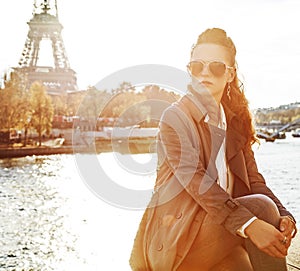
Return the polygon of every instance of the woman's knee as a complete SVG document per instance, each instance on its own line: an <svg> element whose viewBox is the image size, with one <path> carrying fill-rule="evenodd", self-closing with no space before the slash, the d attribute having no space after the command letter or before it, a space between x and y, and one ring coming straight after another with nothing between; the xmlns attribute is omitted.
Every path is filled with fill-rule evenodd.
<svg viewBox="0 0 300 271"><path fill-rule="evenodd" d="M277 227L279 222L280 215L277 207L273 200L268 197L268 196L261 194L254 194L247 196L238 198L237 200L247 208L256 216L260 219L261 219Z"/></svg>

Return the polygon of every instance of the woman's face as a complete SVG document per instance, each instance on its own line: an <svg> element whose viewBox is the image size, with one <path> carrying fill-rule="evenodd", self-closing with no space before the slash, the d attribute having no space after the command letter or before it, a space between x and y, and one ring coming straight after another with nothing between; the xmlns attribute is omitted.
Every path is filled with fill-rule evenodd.
<svg viewBox="0 0 300 271"><path fill-rule="evenodd" d="M203 87L208 90L218 103L220 102L223 94L224 89L227 83L232 81L234 77L235 73L234 69L227 67L231 66L230 60L230 56L228 51L224 46L209 43L205 43L196 46L193 51L191 58L190 70L193 75L192 78L192 85L194 89L199 91L203 90Z"/></svg>

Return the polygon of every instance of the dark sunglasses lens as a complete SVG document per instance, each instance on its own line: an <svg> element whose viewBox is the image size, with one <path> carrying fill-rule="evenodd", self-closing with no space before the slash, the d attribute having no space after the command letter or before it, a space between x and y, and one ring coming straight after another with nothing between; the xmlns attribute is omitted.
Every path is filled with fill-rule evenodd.
<svg viewBox="0 0 300 271"><path fill-rule="evenodd" d="M203 69L204 65L202 62L190 62L189 66L191 74L194 76L199 76Z"/></svg>
<svg viewBox="0 0 300 271"><path fill-rule="evenodd" d="M209 68L212 74L217 77L223 76L226 70L226 65L224 63L215 61L209 64Z"/></svg>

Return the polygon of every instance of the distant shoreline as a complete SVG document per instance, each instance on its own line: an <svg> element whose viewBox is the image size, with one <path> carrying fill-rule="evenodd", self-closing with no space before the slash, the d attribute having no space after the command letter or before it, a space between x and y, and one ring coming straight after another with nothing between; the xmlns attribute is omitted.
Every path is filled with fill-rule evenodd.
<svg viewBox="0 0 300 271"><path fill-rule="evenodd" d="M42 146L12 147L0 147L0 159L10 158L14 158L37 155L51 155L60 154L93 153L110 152L114 151L115 152L136 154L137 153L147 153L155 151L154 144L156 142L154 137L149 137L147 138L136 138L126 139L122 138L116 139L99 139L89 145L75 145L69 144L60 146L52 147Z"/></svg>
<svg viewBox="0 0 300 271"><path fill-rule="evenodd" d="M42 155L63 154L68 154L73 153L73 147L71 146L63 146L54 148L50 147L35 147L15 148L1 148L0 151L0 159L11 158L15 158L29 156L38 155Z"/></svg>

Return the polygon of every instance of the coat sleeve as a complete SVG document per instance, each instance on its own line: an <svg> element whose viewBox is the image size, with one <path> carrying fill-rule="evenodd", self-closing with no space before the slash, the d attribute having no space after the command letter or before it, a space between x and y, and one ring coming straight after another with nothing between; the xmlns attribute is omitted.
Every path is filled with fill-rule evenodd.
<svg viewBox="0 0 300 271"><path fill-rule="evenodd" d="M250 146L244 148L244 156L245 158L248 175L249 180L252 194L263 194L267 196L273 200L277 207L279 211L280 215L284 216L287 215L291 216L294 220L295 222L295 219L291 213L286 209L280 201L266 184L266 182L264 178L261 173L259 173L258 169L254 155L254 153Z"/></svg>
<svg viewBox="0 0 300 271"><path fill-rule="evenodd" d="M215 165L215 158L220 145L220 139L221 135L214 131L207 132L211 135L210 146L201 146L199 138L199 132L190 116L178 109L173 107L165 112L160 123L160 132L159 139L164 159L178 181L182 186L199 205L206 211L208 215L212 217L216 223L223 224L232 234L236 234L236 230L253 216L251 212L234 199L217 184L217 171ZM204 154L204 148L208 148L212 151L208 162Z"/></svg>

